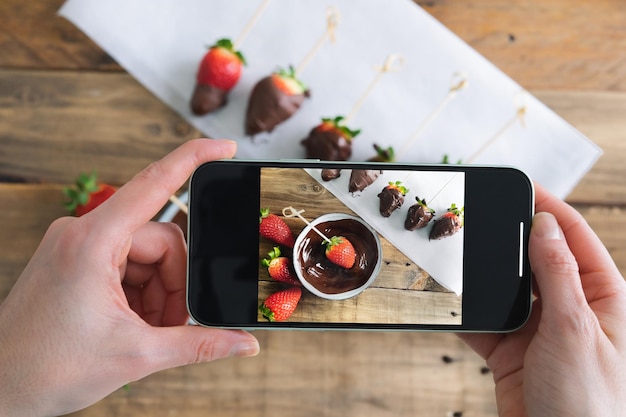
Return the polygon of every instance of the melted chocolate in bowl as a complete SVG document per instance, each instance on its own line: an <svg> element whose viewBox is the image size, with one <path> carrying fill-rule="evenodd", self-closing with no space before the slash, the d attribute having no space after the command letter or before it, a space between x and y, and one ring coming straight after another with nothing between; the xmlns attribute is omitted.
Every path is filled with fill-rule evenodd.
<svg viewBox="0 0 626 417"><path fill-rule="evenodd" d="M296 244L294 256L297 261L296 267L298 276L320 292L326 294L340 294L359 289L375 278L380 266L379 253L380 243L372 231L360 221L342 215L343 219L314 222L315 227L328 237L337 235L346 237L354 246L356 254L356 261L353 267L349 269L343 268L329 261L325 255L325 246L321 237L313 229L305 229ZM344 297L332 297L337 299L351 297L361 291L357 291Z"/></svg>

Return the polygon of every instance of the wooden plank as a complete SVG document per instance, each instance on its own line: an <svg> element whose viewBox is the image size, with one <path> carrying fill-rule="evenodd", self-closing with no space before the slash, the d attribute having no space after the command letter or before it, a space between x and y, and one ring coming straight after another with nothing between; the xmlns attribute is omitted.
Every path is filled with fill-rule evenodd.
<svg viewBox="0 0 626 417"><path fill-rule="evenodd" d="M0 175L34 181L69 183L81 172L97 171L101 180L115 185L124 183L140 170L187 140L202 135L140 85L130 75L118 73L91 73L23 71L0 70Z"/></svg>
<svg viewBox="0 0 626 417"><path fill-rule="evenodd" d="M57 14L58 9L62 6L65 0L26 1L20 0L3 0L0 4L0 16L2 16L0 26L0 68L75 69L81 69L115 71L122 71L121 67L106 53L71 23Z"/></svg>
<svg viewBox="0 0 626 417"><path fill-rule="evenodd" d="M623 53L616 52L626 50L626 8L620 0L600 0L591 2L586 0L531 0L512 2L508 0L478 0L461 2L445 0L420 0L416 2L503 71L527 89L586 90L626 91L626 60Z"/></svg>
<svg viewBox="0 0 626 417"><path fill-rule="evenodd" d="M372 286L357 296L344 300L328 300L322 299L305 290L295 311L288 321L293 322L328 323L366 323L428 324L462 325L462 297L451 293L384 288ZM262 281L259 286L259 299L263 300L276 291L282 290L286 287L278 283ZM259 313L257 319L263 323L267 320Z"/></svg>

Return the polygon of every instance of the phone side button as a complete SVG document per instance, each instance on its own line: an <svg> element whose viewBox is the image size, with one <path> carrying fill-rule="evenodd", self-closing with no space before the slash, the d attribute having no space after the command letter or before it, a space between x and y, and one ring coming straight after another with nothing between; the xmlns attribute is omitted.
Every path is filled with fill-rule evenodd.
<svg viewBox="0 0 626 417"><path fill-rule="evenodd" d="M518 274L521 279L523 277L524 255L524 223L525 222L521 221L519 227L519 255Z"/></svg>

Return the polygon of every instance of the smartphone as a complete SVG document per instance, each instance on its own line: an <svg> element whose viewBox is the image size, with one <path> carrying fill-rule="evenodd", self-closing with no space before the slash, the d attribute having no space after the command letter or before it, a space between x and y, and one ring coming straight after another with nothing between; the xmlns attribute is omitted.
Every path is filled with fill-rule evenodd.
<svg viewBox="0 0 626 417"><path fill-rule="evenodd" d="M529 231L534 210L533 182L521 171L511 167L352 162L222 160L201 165L190 178L189 192L187 304L191 318L200 325L230 328L257 329L279 328L308 329L416 330L504 332L514 330L525 324L531 309L531 272L527 254Z"/></svg>

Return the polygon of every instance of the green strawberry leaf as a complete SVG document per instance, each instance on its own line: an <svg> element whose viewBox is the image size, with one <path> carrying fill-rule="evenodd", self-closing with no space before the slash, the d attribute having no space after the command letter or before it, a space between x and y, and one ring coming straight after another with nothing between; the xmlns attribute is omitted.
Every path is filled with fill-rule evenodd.
<svg viewBox="0 0 626 417"><path fill-rule="evenodd" d="M403 186L401 181L397 181L395 182L389 182L388 185L389 183L388 187L397 189L397 190L401 192L403 196L407 196L405 195L410 191L404 186Z"/></svg>
<svg viewBox="0 0 626 417"><path fill-rule="evenodd" d="M261 223L264 218L268 217L270 213L270 209L268 208L261 208L260 211L259 223Z"/></svg>
<svg viewBox="0 0 626 417"><path fill-rule="evenodd" d="M275 317L274 312L263 303L259 306L259 310L261 313L268 321L273 322L275 321Z"/></svg>
<svg viewBox="0 0 626 417"><path fill-rule="evenodd" d="M357 136L361 133L360 129L353 130L343 124L345 117L341 116L337 116L334 118L322 118L322 123L330 123L337 129L338 129L347 140L351 140Z"/></svg>
<svg viewBox="0 0 626 417"><path fill-rule="evenodd" d="M234 49L234 45L232 41L227 38L223 38L218 40L215 44L209 47L209 49L216 48L223 48L228 50L237 56L237 57L241 62L243 65L247 65L247 63L244 56L243 55L240 51Z"/></svg>
<svg viewBox="0 0 626 417"><path fill-rule="evenodd" d="M308 90L308 87L302 81L297 78L295 69L292 65L288 65L287 69L279 67L274 73L278 75L282 78L290 79L296 82L302 90L304 92Z"/></svg>
<svg viewBox="0 0 626 417"><path fill-rule="evenodd" d="M420 199L419 197L415 197L418 205L419 204L422 207L427 210L432 214L434 215L435 214L435 210L429 207L428 206L425 200L426 199Z"/></svg>

